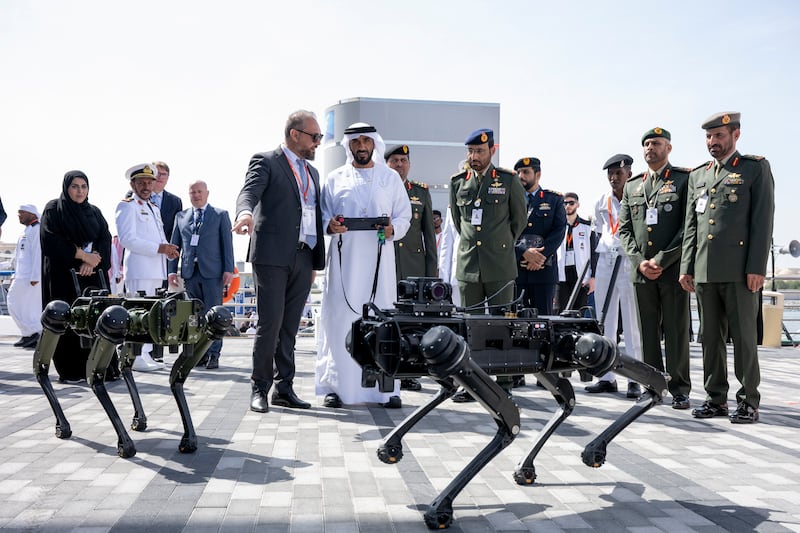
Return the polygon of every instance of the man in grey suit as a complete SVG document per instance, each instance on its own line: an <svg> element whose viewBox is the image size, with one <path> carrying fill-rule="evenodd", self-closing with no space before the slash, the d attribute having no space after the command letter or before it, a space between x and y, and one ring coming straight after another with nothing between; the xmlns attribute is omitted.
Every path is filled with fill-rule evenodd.
<svg viewBox="0 0 800 533"><path fill-rule="evenodd" d="M285 126L285 142L274 151L255 154L251 159L244 185L238 196L233 232L250 235L248 258L252 265L257 297L258 326L253 348L252 391L250 409L256 412L268 412L267 393L275 381L272 404L286 407L306 409L311 405L297 397L293 389L295 371L294 350L296 334L315 271L325 268L325 257L318 171L307 162L312 160L323 136L314 114L300 109L290 115Z"/></svg>
<svg viewBox="0 0 800 533"><path fill-rule="evenodd" d="M177 213L170 242L180 248L181 266L180 274L189 295L202 301L206 310L215 305L221 305L223 300L223 289L230 284L234 275L234 261L230 219L227 211L208 205L209 192L204 181L198 180L190 185L189 196L193 207ZM222 339L213 342L200 364L204 363L207 369L217 369L222 346ZM168 261L169 282L172 287L178 286L177 259Z"/></svg>

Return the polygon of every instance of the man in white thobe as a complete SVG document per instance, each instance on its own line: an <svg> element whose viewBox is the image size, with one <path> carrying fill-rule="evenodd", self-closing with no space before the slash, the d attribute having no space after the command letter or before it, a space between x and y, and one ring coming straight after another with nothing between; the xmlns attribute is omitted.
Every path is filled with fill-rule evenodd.
<svg viewBox="0 0 800 533"><path fill-rule="evenodd" d="M17 243L15 255L15 273L7 295L9 313L19 329L22 336L13 346L27 348L35 348L42 330L41 319L42 310L41 277L41 256L39 214L36 206L30 204L20 205L18 212L19 221L25 228Z"/></svg>
<svg viewBox="0 0 800 533"><path fill-rule="evenodd" d="M317 396L325 396L324 406L334 408L347 404L377 402L392 408L401 407L401 402L396 393L379 391L377 385L368 389L361 386L361 369L346 349L345 338L353 321L360 317L364 304L371 301L380 308L392 307L397 295L395 260L393 241L404 237L410 226L412 208L399 175L384 163L384 142L373 126L357 122L346 129L342 143L347 155L347 163L330 173L323 186L321 196L322 216L332 240L328 248L327 273L323 290L315 387ZM390 223L381 230L350 231L338 220L339 216L357 218L388 216ZM399 391L399 383L396 379L394 391Z"/></svg>

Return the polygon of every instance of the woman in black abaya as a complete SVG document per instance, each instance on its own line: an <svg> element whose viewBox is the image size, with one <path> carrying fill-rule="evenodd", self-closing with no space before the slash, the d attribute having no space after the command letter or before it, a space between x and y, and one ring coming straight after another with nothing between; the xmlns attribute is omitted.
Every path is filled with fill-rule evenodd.
<svg viewBox="0 0 800 533"><path fill-rule="evenodd" d="M88 287L100 288L108 285L101 282L99 269L106 275L110 268L111 248L111 237L107 223L99 209L88 202L89 185L87 176L82 171L70 171L65 174L60 197L49 202L44 208L41 219L42 277L42 300L45 305L54 300L62 300L70 304L78 297L70 269L76 272L81 293ZM90 349L81 347L79 337L68 327L66 333L60 337L53 359L60 381L77 381L86 377L86 364Z"/></svg>

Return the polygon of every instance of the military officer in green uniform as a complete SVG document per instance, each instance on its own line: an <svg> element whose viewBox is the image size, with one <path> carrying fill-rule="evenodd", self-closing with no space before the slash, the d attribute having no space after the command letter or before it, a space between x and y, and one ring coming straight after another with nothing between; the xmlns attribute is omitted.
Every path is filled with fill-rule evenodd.
<svg viewBox="0 0 800 533"><path fill-rule="evenodd" d="M405 236L394 243L395 251L396 276L398 281L411 277L435 277L437 273L437 255L436 236L434 227L431 196L427 184L408 179L410 167L410 148L405 144L390 148L384 155L387 165L400 175L409 198L412 210L411 225ZM421 390L421 383L415 378L401 379L401 390Z"/></svg>
<svg viewBox="0 0 800 533"><path fill-rule="evenodd" d="M619 235L626 254L631 262L631 272L637 303L644 362L662 371L666 368L663 361L660 340L663 332L667 371L671 377L669 384L673 409L686 409L690 407L689 394L691 389L690 376L689 328L690 314L689 295L678 282L685 215L689 169L672 166L668 160L671 149L671 134L663 128L657 127L646 132L641 139L644 158L649 168L626 182L621 203Z"/></svg>
<svg viewBox="0 0 800 533"><path fill-rule="evenodd" d="M396 271L398 281L410 277L432 277L437 275L437 261L436 238L433 221L432 204L431 196L427 184L408 179L410 167L410 148L406 145L399 145L388 150L384 155L388 166L398 172L403 181L404 186L408 194L412 209L411 225L404 238L394 242L395 248Z"/></svg>
<svg viewBox="0 0 800 533"><path fill-rule="evenodd" d="M763 286L771 243L774 209L774 181L768 161L760 156L742 155L735 149L740 133L740 113L724 112L709 117L702 125L706 132L706 145L713 159L693 170L689 179L682 257L679 282L685 290L696 292L702 322L704 383L707 396L704 404L691 413L698 418L729 416L731 423L752 423L758 420L760 372L757 349L757 315L760 304L759 291ZM736 393L737 410L729 415L727 401L728 394L726 332L731 335L734 346L734 371L741 386Z"/></svg>
<svg viewBox="0 0 800 533"><path fill-rule="evenodd" d="M479 314L484 312L484 302L488 302L490 312L495 312L514 299L514 281L517 276L517 264L514 244L527 223L525 192L519 180L512 171L495 167L490 160L496 150L492 129L478 129L466 139L468 168L451 177L450 204L454 227L461 237L457 253L456 272L462 304L471 312Z"/></svg>

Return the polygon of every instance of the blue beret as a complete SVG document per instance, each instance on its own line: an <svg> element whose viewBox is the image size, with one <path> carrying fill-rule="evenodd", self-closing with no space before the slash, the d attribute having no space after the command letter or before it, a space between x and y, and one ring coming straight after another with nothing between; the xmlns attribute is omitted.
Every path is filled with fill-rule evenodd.
<svg viewBox="0 0 800 533"><path fill-rule="evenodd" d="M632 165L633 161L632 157L626 154L616 154L606 161L603 167L603 171L610 168L623 167L627 165Z"/></svg>
<svg viewBox="0 0 800 533"><path fill-rule="evenodd" d="M526 167L530 167L537 171L541 170L541 163L539 159L534 157L527 157L519 159L514 166L514 170L518 170L520 168Z"/></svg>
<svg viewBox="0 0 800 533"><path fill-rule="evenodd" d="M478 129L470 134L465 141L464 145L472 145L488 143L490 147L494 145L493 131L490 129Z"/></svg>

